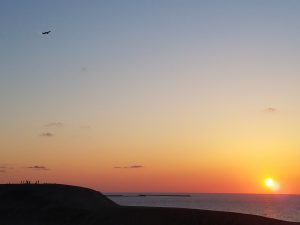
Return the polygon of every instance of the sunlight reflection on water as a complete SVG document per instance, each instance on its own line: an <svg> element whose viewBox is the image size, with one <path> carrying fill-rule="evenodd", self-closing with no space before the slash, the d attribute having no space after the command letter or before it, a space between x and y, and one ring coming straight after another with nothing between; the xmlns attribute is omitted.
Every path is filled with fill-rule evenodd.
<svg viewBox="0 0 300 225"><path fill-rule="evenodd" d="M161 196L133 197L138 194L130 193L118 193L129 197L108 197L112 200L121 205L136 206L149 206L172 207L202 209L237 212L264 216L283 220L300 222L300 196L294 195L263 195L231 194L191 194L191 197Z"/></svg>

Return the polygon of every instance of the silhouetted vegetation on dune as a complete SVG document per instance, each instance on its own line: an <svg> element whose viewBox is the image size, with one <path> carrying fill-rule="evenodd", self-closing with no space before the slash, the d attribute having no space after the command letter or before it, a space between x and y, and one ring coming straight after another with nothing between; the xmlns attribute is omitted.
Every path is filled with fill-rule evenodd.
<svg viewBox="0 0 300 225"><path fill-rule="evenodd" d="M7 225L203 225L217 224L220 225L226 224L239 225L253 225L258 224L265 225L275 225L300 224L300 223L293 223L256 216L243 214L202 210L166 208L142 207L124 207L116 204L100 193L90 189L73 186L52 184L23 184L19 185L15 184L9 184L5 185L0 185L0 224Z"/></svg>

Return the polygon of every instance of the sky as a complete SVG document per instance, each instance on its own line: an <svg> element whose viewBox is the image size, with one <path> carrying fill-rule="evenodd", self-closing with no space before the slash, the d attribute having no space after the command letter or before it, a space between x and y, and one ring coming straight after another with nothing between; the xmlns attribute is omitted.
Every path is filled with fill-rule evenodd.
<svg viewBox="0 0 300 225"><path fill-rule="evenodd" d="M266 178L271 178L280 185L276 193L300 194L300 132L300 63L300 0L202 0L130 0L126 1L66 0L41 1L1 0L0 8L0 183L15 182L26 180L54 183L64 183L89 187L105 192L198 192L221 193L275 193L263 183ZM49 30L50 34L42 35Z"/></svg>

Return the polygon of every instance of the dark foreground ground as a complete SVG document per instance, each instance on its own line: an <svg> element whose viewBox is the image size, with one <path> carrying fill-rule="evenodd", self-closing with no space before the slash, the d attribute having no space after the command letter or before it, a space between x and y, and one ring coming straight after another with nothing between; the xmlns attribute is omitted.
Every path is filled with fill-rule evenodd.
<svg viewBox="0 0 300 225"><path fill-rule="evenodd" d="M235 213L188 209L168 208L140 207L124 207L116 204L100 193L90 189L66 185L48 184L41 184L37 185L27 184L10 184L6 185L0 185L0 224L7 225L257 225L283 225L294 224L300 225L300 223L287 222L258 216Z"/></svg>

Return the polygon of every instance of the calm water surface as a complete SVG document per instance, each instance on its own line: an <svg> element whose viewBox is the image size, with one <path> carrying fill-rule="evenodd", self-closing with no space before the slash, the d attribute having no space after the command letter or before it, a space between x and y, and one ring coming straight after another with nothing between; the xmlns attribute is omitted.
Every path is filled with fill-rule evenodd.
<svg viewBox="0 0 300 225"><path fill-rule="evenodd" d="M120 197L110 196L109 198L120 205L135 206L148 206L171 207L202 209L237 212L264 216L283 220L300 222L300 195L266 195L244 194L190 194L190 197L164 196L151 196L141 197L134 193L117 193L125 196Z"/></svg>

